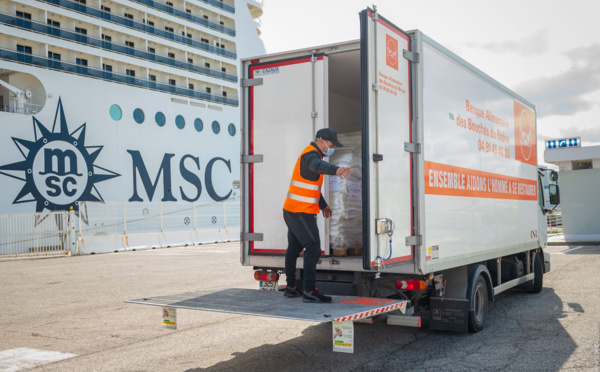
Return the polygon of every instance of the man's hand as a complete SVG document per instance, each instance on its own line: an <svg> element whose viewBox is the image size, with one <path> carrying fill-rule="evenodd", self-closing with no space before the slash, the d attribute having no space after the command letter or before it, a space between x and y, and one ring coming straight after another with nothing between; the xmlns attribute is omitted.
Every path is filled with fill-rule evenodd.
<svg viewBox="0 0 600 372"><path fill-rule="evenodd" d="M349 167L339 167L336 172L337 177L338 176L342 179L349 177L351 173L351 168Z"/></svg>
<svg viewBox="0 0 600 372"><path fill-rule="evenodd" d="M322 215L323 213L324 218L328 218L332 216L332 209L328 206L322 210Z"/></svg>

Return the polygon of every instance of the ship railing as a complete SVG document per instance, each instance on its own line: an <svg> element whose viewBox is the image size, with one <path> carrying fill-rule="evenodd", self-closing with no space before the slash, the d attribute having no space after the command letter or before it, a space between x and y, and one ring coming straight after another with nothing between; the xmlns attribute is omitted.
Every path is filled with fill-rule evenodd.
<svg viewBox="0 0 600 372"><path fill-rule="evenodd" d="M0 12L0 22L57 37L63 39L85 44L107 50L114 51L118 53L129 55L167 65L174 66L179 68L196 72L205 75L223 79L234 82L238 81L237 76L190 63L177 60L127 46L96 38L42 23L26 20L6 14Z"/></svg>
<svg viewBox="0 0 600 372"><path fill-rule="evenodd" d="M236 99L228 98L187 88L183 88L167 84L108 71L47 58L30 54L8 50L0 48L0 59L24 63L41 67L45 67L53 69L101 79L108 81L121 83L184 96L223 104L233 106L238 106L240 102Z"/></svg>
<svg viewBox="0 0 600 372"><path fill-rule="evenodd" d="M207 4L209 4L227 11L233 13L235 13L235 7L232 6L224 3L223 0L199 0Z"/></svg>
<svg viewBox="0 0 600 372"><path fill-rule="evenodd" d="M186 12L160 2L151 0L132 0L134 1L165 12L180 18L183 18L195 23L200 24L211 29L222 32L231 36L235 36L236 34L235 30L219 24L212 22L200 17L195 16Z"/></svg>
<svg viewBox="0 0 600 372"><path fill-rule="evenodd" d="M30 115L31 114L35 114L39 112L44 106L45 105L41 105L29 103L24 103L24 107L21 109L16 106L16 102L15 103L14 101L12 105L8 105L0 106L0 111ZM34 95L35 97L35 92Z"/></svg>
<svg viewBox="0 0 600 372"><path fill-rule="evenodd" d="M52 4L81 13L89 15L115 23L122 25L151 34L156 35L188 45L193 46L206 51L224 56L229 58L236 59L237 57L236 53L225 48L218 47L191 39L184 36L180 36L172 32L160 29L152 26L137 22L123 16L116 15L111 13L76 2L68 0L39 0L41 1Z"/></svg>

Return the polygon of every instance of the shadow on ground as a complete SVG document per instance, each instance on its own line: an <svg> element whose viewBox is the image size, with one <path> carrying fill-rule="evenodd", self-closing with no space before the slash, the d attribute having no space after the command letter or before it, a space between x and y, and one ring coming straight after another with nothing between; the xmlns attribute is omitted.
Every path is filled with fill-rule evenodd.
<svg viewBox="0 0 600 372"><path fill-rule="evenodd" d="M514 291L499 295L490 306L487 326L483 331L475 334L460 334L391 326L384 323L368 324L355 323L355 354L332 353L331 324L327 323L307 327L301 336L281 343L270 343L239 353L232 353L232 359L217 364L208 368L190 369L186 372L213 371L331 371L383 371L404 369L426 371L454 370L467 371L471 370L504 371L526 370L531 371L559 371L578 346L560 322L570 313L586 311L579 304L569 303L566 307L553 290L545 287L541 293L536 294ZM269 340L268 318L264 323L264 339Z"/></svg>

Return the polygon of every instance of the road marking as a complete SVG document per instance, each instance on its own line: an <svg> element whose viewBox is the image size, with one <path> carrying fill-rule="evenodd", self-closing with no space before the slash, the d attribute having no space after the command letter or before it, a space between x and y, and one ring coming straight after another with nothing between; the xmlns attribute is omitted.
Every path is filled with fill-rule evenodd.
<svg viewBox="0 0 600 372"><path fill-rule="evenodd" d="M562 254L569 253L576 250L581 249L579 248L583 248L586 246L577 246L561 252L557 252L551 253L549 254Z"/></svg>
<svg viewBox="0 0 600 372"><path fill-rule="evenodd" d="M165 256L190 256L199 254L204 253L226 253L231 252L233 251L215 250L201 250L203 251L197 250L199 251L189 252L191 251L173 252L143 251L143 253L158 255Z"/></svg>
<svg viewBox="0 0 600 372"><path fill-rule="evenodd" d="M194 256L199 254L208 253L226 253L237 252L239 251L239 247L206 248L196 247L178 247L176 248L160 248L150 249L146 248L133 250L134 249L129 249L125 251L115 252L110 254L119 254L126 253L146 255L171 256Z"/></svg>
<svg viewBox="0 0 600 372"><path fill-rule="evenodd" d="M78 355L52 351L48 351L29 348L17 348L13 349L7 350L0 352L0 371L14 372L32 368L46 364L74 357Z"/></svg>

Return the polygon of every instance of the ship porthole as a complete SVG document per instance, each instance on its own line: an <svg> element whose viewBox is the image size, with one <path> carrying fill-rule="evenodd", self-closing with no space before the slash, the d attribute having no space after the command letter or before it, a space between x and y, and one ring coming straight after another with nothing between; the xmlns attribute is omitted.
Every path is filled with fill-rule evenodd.
<svg viewBox="0 0 600 372"><path fill-rule="evenodd" d="M213 121L212 124L212 129L215 134L218 134L220 131L220 125L217 121Z"/></svg>
<svg viewBox="0 0 600 372"><path fill-rule="evenodd" d="M145 117L144 113L141 109L137 108L134 111L133 115L134 119L138 124L142 124L144 121Z"/></svg>
<svg viewBox="0 0 600 372"><path fill-rule="evenodd" d="M185 120L182 115L178 115L176 118L176 124L177 128L182 129L184 128L185 124Z"/></svg>
<svg viewBox="0 0 600 372"><path fill-rule="evenodd" d="M155 115L155 119L156 123L159 127L163 127L164 126L166 122L165 115L161 112L157 112Z"/></svg>
<svg viewBox="0 0 600 372"><path fill-rule="evenodd" d="M232 123L230 123L228 127L228 131L229 133L232 137L235 136L236 132L236 128L234 124Z"/></svg>
<svg viewBox="0 0 600 372"><path fill-rule="evenodd" d="M110 107L109 111L110 115L113 120L118 121L122 118L122 111L120 107L118 105L114 104Z"/></svg>
<svg viewBox="0 0 600 372"><path fill-rule="evenodd" d="M201 119L200 118L196 118L194 122L194 126L197 131L200 132L203 130L203 123Z"/></svg>

